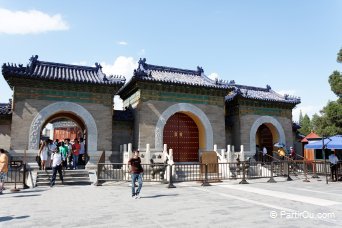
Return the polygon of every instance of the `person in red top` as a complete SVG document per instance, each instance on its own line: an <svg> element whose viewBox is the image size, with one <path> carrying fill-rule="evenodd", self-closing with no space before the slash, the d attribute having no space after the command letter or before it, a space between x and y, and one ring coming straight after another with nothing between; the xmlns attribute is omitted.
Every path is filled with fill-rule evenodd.
<svg viewBox="0 0 342 228"><path fill-rule="evenodd" d="M141 160L139 156L139 150L135 150L134 152L134 156L128 161L128 165L130 166L131 177L132 181L132 198L138 199L139 197L140 199L140 194L139 196L142 187L143 181L142 182L143 169L141 165ZM138 181L138 187L136 191L135 190L135 182Z"/></svg>
<svg viewBox="0 0 342 228"><path fill-rule="evenodd" d="M290 150L290 158L294 160L296 160L296 154L295 150L291 145Z"/></svg>
<svg viewBox="0 0 342 228"><path fill-rule="evenodd" d="M81 147L80 143L79 145L77 138L76 140L75 138L74 143L72 146L73 162L73 169L77 169L78 163L78 158Z"/></svg>

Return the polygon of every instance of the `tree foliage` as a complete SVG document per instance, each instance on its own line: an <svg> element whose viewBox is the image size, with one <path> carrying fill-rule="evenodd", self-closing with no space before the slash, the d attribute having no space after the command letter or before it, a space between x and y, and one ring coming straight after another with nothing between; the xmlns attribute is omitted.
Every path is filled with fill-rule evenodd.
<svg viewBox="0 0 342 228"><path fill-rule="evenodd" d="M335 101L329 101L325 107L320 111L321 116L317 115L318 114L313 115L312 122L311 120L312 127L318 134L327 136L330 135L342 134L342 97L341 99L342 91L342 74L338 71L334 71L329 77L329 82L331 89L339 98ZM342 63L342 48L338 54L337 61Z"/></svg>
<svg viewBox="0 0 342 228"><path fill-rule="evenodd" d="M302 126L303 118L302 110L300 110L299 119L299 125Z"/></svg>
<svg viewBox="0 0 342 228"><path fill-rule="evenodd" d="M299 131L304 135L308 135L311 132L312 128L310 119L308 115L306 114L305 114L300 124L301 127Z"/></svg>
<svg viewBox="0 0 342 228"><path fill-rule="evenodd" d="M332 75L329 76L329 83L331 87L331 89L340 99L342 95L342 76L339 71L334 71Z"/></svg>

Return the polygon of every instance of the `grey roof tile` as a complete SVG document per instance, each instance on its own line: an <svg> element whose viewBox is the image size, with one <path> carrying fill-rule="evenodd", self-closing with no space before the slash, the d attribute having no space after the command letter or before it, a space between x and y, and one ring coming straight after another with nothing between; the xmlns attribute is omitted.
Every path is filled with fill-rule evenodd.
<svg viewBox="0 0 342 228"><path fill-rule="evenodd" d="M230 101L239 96L246 98L259 100L270 101L285 103L299 104L301 102L300 98L292 96L279 94L271 89L272 88L268 85L264 88L249 86L242 85L238 85L233 81L232 81L228 84L230 84L231 91L225 98L226 101Z"/></svg>
<svg viewBox="0 0 342 228"><path fill-rule="evenodd" d="M10 99L9 103L0 103L0 115L10 115L12 114L11 101Z"/></svg>
<svg viewBox="0 0 342 228"><path fill-rule="evenodd" d="M213 80L209 78L205 75L203 70L201 67L197 67L197 70L188 70L177 68L153 65L146 63L146 59L140 59L138 68L134 72L134 77L144 80L149 81L155 81L173 84L183 84L187 85L208 87L219 88L223 89L228 87L228 84L224 83L221 81Z"/></svg>
<svg viewBox="0 0 342 228"><path fill-rule="evenodd" d="M2 68L2 72L6 80L10 76L26 78L39 79L50 80L67 81L77 83L104 84L109 85L123 85L125 82L125 78L122 76L113 76L107 77L102 71L102 66L96 63L94 67L73 65L41 61L38 60L38 55L30 57L30 62L25 68L23 65L9 64L3 64Z"/></svg>

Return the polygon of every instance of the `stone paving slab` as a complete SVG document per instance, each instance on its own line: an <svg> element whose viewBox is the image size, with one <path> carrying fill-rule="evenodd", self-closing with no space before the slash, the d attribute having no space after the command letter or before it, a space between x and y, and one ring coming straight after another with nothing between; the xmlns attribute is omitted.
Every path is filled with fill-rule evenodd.
<svg viewBox="0 0 342 228"><path fill-rule="evenodd" d="M144 183L140 199L131 199L130 194L131 190L127 182L108 183L104 186L79 186L39 187L32 189L22 190L17 193L12 193L7 189L0 197L0 227L139 227L260 227L342 227L342 182L325 184L325 182L312 179L310 183L304 183L301 179L287 182L282 178L277 178L278 183L270 184L265 179L249 181L249 185L239 185L237 181L226 181L218 183L213 183L208 187L202 187L196 182L175 183L177 188L169 189L163 184Z"/></svg>

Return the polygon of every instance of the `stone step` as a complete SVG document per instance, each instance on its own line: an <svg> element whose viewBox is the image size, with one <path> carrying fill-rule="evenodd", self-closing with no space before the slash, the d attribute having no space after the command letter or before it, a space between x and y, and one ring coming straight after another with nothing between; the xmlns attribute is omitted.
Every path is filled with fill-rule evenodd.
<svg viewBox="0 0 342 228"><path fill-rule="evenodd" d="M64 170L63 173L64 185L87 185L91 184L88 170L85 170L80 169L76 170ZM49 186L52 175L52 170L48 170L44 171L39 171L37 172L36 183L37 186ZM56 185L60 185L62 183L59 179L59 175L57 172L56 181Z"/></svg>
<svg viewBox="0 0 342 228"><path fill-rule="evenodd" d="M89 177L89 173L88 172L86 173L63 173L63 176L66 177ZM44 178L49 177L53 176L52 175L52 173L46 173L42 174L39 174L36 176ZM57 175L58 177L58 172Z"/></svg>
<svg viewBox="0 0 342 228"><path fill-rule="evenodd" d="M89 180L89 177L67 177L63 176L64 181L65 180L76 181L80 181ZM37 177L37 182L46 181L51 180L51 177ZM59 175L58 176L57 174L56 179L59 179Z"/></svg>
<svg viewBox="0 0 342 228"><path fill-rule="evenodd" d="M91 183L88 179L88 181L71 181L65 180L62 185L62 183L58 178L55 182L55 185L59 186L66 185L91 185ZM37 182L37 186L50 186L50 181L45 181L43 182Z"/></svg>

